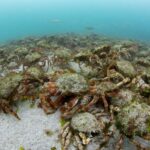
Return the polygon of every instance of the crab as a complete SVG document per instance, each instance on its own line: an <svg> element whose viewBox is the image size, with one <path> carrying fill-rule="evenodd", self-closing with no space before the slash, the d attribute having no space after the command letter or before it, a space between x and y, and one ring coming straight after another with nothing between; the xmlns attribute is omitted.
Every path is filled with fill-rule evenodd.
<svg viewBox="0 0 150 150"><path fill-rule="evenodd" d="M19 100L24 99L30 99L30 97L33 101L35 98L36 97L38 97L38 90L39 86L43 84L43 79L44 81L45 77L43 74L42 70L40 70L40 68L35 67L31 67L22 73L18 73L12 72L7 75L6 76L1 78L0 87L0 109L7 113L11 113L13 115L18 119L20 119L16 112L14 112L10 105Z"/></svg>
<svg viewBox="0 0 150 150"><path fill-rule="evenodd" d="M44 54L45 56L40 59L39 64L39 65L43 67L45 71L48 71L54 67L62 67L66 66L67 63L70 58L71 60L72 55L72 51L68 49L63 48L61 49L57 49L54 51L50 51Z"/></svg>
<svg viewBox="0 0 150 150"><path fill-rule="evenodd" d="M57 110L60 106L62 114L62 116L63 118L68 119L72 117L76 112L79 112L88 110L90 106L91 106L99 100L99 96L92 94L85 94L89 91L89 87L87 82L83 76L75 73L66 73L61 75L53 81L49 81L49 82L44 84L43 88L40 94L40 106L42 107L46 114L50 114Z"/></svg>
<svg viewBox="0 0 150 150"><path fill-rule="evenodd" d="M18 87L22 81L23 80L23 76L20 74L15 73L11 73L6 76L1 78L0 85L0 110L1 110L6 113L9 113L16 117L18 119L20 119L16 112L10 107L12 106L10 106L13 101L13 97Z"/></svg>
<svg viewBox="0 0 150 150"><path fill-rule="evenodd" d="M33 52L31 53L26 55L24 59L24 63L23 61L24 65L24 70L25 68L25 66L30 66L34 63L35 63L40 60L40 58L43 56L39 53L37 52Z"/></svg>
<svg viewBox="0 0 150 150"><path fill-rule="evenodd" d="M84 77L78 74L74 73L65 73L60 76L54 81L50 81L43 86L43 89L40 95L41 104L40 102L40 104L42 108L43 108L46 113L47 114L48 114L54 111L59 107L60 107L60 103L61 105L65 99L66 102L69 98L69 102L68 104L64 104L65 106L63 107L70 105L70 108L71 108L77 104L79 100L78 94L81 95L88 90L88 86L87 82L84 78ZM73 103L71 104L69 104L69 103ZM71 97L71 101L70 99ZM66 110L67 112L67 109Z"/></svg>
<svg viewBox="0 0 150 150"><path fill-rule="evenodd" d="M72 55L72 51L70 49L62 48L63 49L59 49L54 52L55 57L56 61L62 60L61 59L65 61L66 60L70 59Z"/></svg>
<svg viewBox="0 0 150 150"><path fill-rule="evenodd" d="M150 67L147 67L144 71L142 75L142 77L149 85L150 83Z"/></svg>
<svg viewBox="0 0 150 150"><path fill-rule="evenodd" d="M120 130L125 134L129 136L137 135L141 136L142 135L146 135L150 133L150 106L145 103L140 103L136 100L134 98L134 101L132 101L125 105L117 115L117 125Z"/></svg>
<svg viewBox="0 0 150 150"><path fill-rule="evenodd" d="M17 94L14 97L14 99L23 99L21 98L30 99L35 100L35 98L39 96L38 91L40 90L38 90L39 88L43 83L46 79L46 75L45 77L43 70L39 67L34 66L30 67L25 71L24 71L23 75L23 79L17 90Z"/></svg>
<svg viewBox="0 0 150 150"><path fill-rule="evenodd" d="M111 50L111 46L109 45L104 45L94 48L93 53L97 55L101 58L102 57L106 57L110 51Z"/></svg>
<svg viewBox="0 0 150 150"><path fill-rule="evenodd" d="M150 57L148 56L146 57L137 57L135 60L136 63L143 66L149 67L150 65Z"/></svg>
<svg viewBox="0 0 150 150"><path fill-rule="evenodd" d="M132 64L128 61L124 60L117 60L112 62L111 62L108 67L107 70L107 77L110 73L110 70L113 69L114 69L120 73L125 77L133 78L136 74L136 71Z"/></svg>
<svg viewBox="0 0 150 150"><path fill-rule="evenodd" d="M130 86L134 91L139 92L141 95L148 96L146 97L150 96L150 86L149 81L150 83L149 76L149 71L148 70L144 71L141 75L139 75L132 79L131 84L130 82Z"/></svg>
<svg viewBox="0 0 150 150"><path fill-rule="evenodd" d="M94 107L94 108L89 111L91 112L86 112L78 113L73 116L70 121L69 121L62 127L61 134L61 142L62 148L63 150L67 150L73 141L74 145L77 146L77 149L82 150L87 146L94 141L98 141L100 149L104 147L105 145L109 145L110 142L112 142L112 139L116 141L117 144L116 147L121 147L121 134L118 133L119 132L114 124L111 120L111 116L108 113L104 112L104 109L99 107ZM117 138L112 136L114 135L112 134L117 133L117 137Z"/></svg>
<svg viewBox="0 0 150 150"><path fill-rule="evenodd" d="M116 49L120 54L121 58L127 59L128 60L132 60L133 57L138 53L139 49L139 45L136 43L132 43L134 42L127 44L123 43L119 45L121 46Z"/></svg>
<svg viewBox="0 0 150 150"><path fill-rule="evenodd" d="M111 101L110 101L113 106L116 106L120 108L133 100L134 98L140 96L138 95L132 91L128 89L122 88L124 89L120 89L117 94L111 97Z"/></svg>
<svg viewBox="0 0 150 150"><path fill-rule="evenodd" d="M49 82L43 85L45 86L42 87L42 91L41 91L39 96L40 98L40 104L39 104L42 108L46 114L50 114L56 111L58 107L62 104L63 98L63 97L58 90L56 85L55 82Z"/></svg>
<svg viewBox="0 0 150 150"><path fill-rule="evenodd" d="M89 50L81 50L80 52L74 55L74 60L78 62L79 61L89 61L89 59L92 54L93 53Z"/></svg>
<svg viewBox="0 0 150 150"><path fill-rule="evenodd" d="M102 100L104 104L105 110L108 111L108 105L109 107L106 97L108 96L112 96L110 95L116 94L116 90L117 90L121 87L131 81L130 80L129 78L124 78L122 81L116 84L112 83L114 82L107 81L103 81L98 84L92 85L90 87L90 93L96 95L97 95L98 99L97 97L97 100L93 100L92 105L96 103L99 99L103 99ZM85 107L89 107L90 106L89 104Z"/></svg>
<svg viewBox="0 0 150 150"><path fill-rule="evenodd" d="M124 80L125 77L120 73L114 69L110 69L107 73L108 73L107 76L102 79L102 81L107 81L111 80L112 82L117 83L123 80Z"/></svg>
<svg viewBox="0 0 150 150"><path fill-rule="evenodd" d="M102 102L103 100L105 110L108 111L109 106L107 101L106 97L110 96L115 95L117 94L117 90L122 86L130 82L130 80L129 78L125 78L124 80L116 84L115 84L112 82L108 81L104 81L97 85L97 84L89 86L89 92L88 94L72 97L74 98L70 100L64 104L61 108L62 112L63 112L62 117L66 118L70 117L69 118L76 112L87 111L98 102L102 99Z"/></svg>
<svg viewBox="0 0 150 150"><path fill-rule="evenodd" d="M90 113L86 112L82 113L79 113L73 116L71 120L72 121L67 122L63 127L61 131L61 142L62 148L63 150L67 150L70 144L72 139L74 140L76 145L79 150L83 150L85 146L89 144L91 140L90 135L91 137L91 133L97 133L101 134L101 130L100 125L98 121L94 115Z"/></svg>
<svg viewBox="0 0 150 150"><path fill-rule="evenodd" d="M97 141L98 140L99 145L99 149L105 150L106 149L111 149L120 150L122 148L123 140L123 136L117 128L115 124L116 124L114 116L114 112L116 113L120 112L120 108L118 107L114 107L112 104L110 107L110 114L106 112L105 112L103 108L100 109L99 107L92 110L89 112L91 113L96 117L99 122L100 127L102 132L101 136L93 138Z"/></svg>

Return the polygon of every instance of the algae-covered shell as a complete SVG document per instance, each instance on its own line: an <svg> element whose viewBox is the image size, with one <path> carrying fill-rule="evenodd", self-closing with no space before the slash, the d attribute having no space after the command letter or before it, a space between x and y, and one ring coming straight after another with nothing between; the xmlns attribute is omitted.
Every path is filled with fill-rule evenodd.
<svg viewBox="0 0 150 150"><path fill-rule="evenodd" d="M73 129L81 132L86 132L90 133L91 132L95 132L100 130L98 122L94 115L90 114L92 113L84 112L86 113L79 113L73 116L73 117L71 121L71 125Z"/></svg>
<svg viewBox="0 0 150 150"><path fill-rule="evenodd" d="M129 61L123 60L119 60L116 62L116 66L119 72L120 72L125 76L130 77L134 77L136 74L136 72L133 66Z"/></svg>
<svg viewBox="0 0 150 150"><path fill-rule="evenodd" d="M34 52L25 56L25 61L26 59L27 63L31 63L36 61L40 59L41 58L41 54L38 53L38 52Z"/></svg>
<svg viewBox="0 0 150 150"><path fill-rule="evenodd" d="M110 45L101 45L100 47L96 47L93 51L93 53L98 54L102 53L100 52L104 52L108 53L110 51L111 47Z"/></svg>
<svg viewBox="0 0 150 150"><path fill-rule="evenodd" d="M37 42L37 46L45 48L49 48L47 49L51 48L51 46L46 39L41 39Z"/></svg>
<svg viewBox="0 0 150 150"><path fill-rule="evenodd" d="M22 54L22 56L28 54L29 50L25 47L19 47L15 49L15 53L21 56Z"/></svg>
<svg viewBox="0 0 150 150"><path fill-rule="evenodd" d="M144 103L140 103L135 101L135 102L130 103L122 108L117 117L117 124L124 133L124 134L129 135L141 135L145 133L150 133L150 106Z"/></svg>
<svg viewBox="0 0 150 150"><path fill-rule="evenodd" d="M67 59L71 58L72 53L70 49L61 49L63 50L59 49L61 50L56 50L55 53L56 56L60 58Z"/></svg>
<svg viewBox="0 0 150 150"><path fill-rule="evenodd" d="M122 40L124 41L120 41L120 44L124 47L130 47L138 43L134 42L136 41L128 40Z"/></svg>
<svg viewBox="0 0 150 150"><path fill-rule="evenodd" d="M97 93L109 92L115 89L116 89L116 84L112 83L114 82L106 81L101 82L99 85L98 83L96 90L97 88Z"/></svg>
<svg viewBox="0 0 150 150"><path fill-rule="evenodd" d="M147 67L143 73L143 77L147 80L148 84L150 84L150 67Z"/></svg>
<svg viewBox="0 0 150 150"><path fill-rule="evenodd" d="M84 63L83 63L79 65L79 63L75 62L72 61L72 62L67 63L69 64L69 68L75 72L80 74L86 77L92 77L97 75L98 74L98 70L96 68L92 68L92 66L87 65Z"/></svg>
<svg viewBox="0 0 150 150"><path fill-rule="evenodd" d="M7 98L9 95L10 97L10 95L15 89L19 84L23 78L24 77L20 74L15 73L11 73L9 74L5 77L2 77L0 80L0 97L3 98Z"/></svg>
<svg viewBox="0 0 150 150"><path fill-rule="evenodd" d="M83 50L81 51L74 56L74 60L79 60L84 61L82 60L87 60L91 57L89 56L92 56L92 52L89 50Z"/></svg>
<svg viewBox="0 0 150 150"><path fill-rule="evenodd" d="M36 67L32 66L33 67L29 67L26 71L25 74L30 75L28 76L32 77L36 79L39 79L44 77L44 72L40 67Z"/></svg>
<svg viewBox="0 0 150 150"><path fill-rule="evenodd" d="M88 86L87 82L84 77L78 74L72 73L68 73L64 74L60 77L57 79L56 83L58 87L59 90L64 93L79 93L86 92L88 90Z"/></svg>
<svg viewBox="0 0 150 150"><path fill-rule="evenodd" d="M2 65L5 61L5 59L4 58L0 58L0 64Z"/></svg>
<svg viewBox="0 0 150 150"><path fill-rule="evenodd" d="M127 89L121 89L117 94L117 95L112 96L111 99L111 104L115 105L113 106L117 106L121 107L132 101L132 100L135 95L136 94L131 91Z"/></svg>
<svg viewBox="0 0 150 150"><path fill-rule="evenodd" d="M13 61L9 63L8 66L10 68L14 68L18 66L18 64L14 61Z"/></svg>

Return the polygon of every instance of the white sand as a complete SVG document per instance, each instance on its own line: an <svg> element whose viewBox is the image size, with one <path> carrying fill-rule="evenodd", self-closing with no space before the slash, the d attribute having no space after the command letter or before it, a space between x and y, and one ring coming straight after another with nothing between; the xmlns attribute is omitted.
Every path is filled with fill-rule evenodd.
<svg viewBox="0 0 150 150"><path fill-rule="evenodd" d="M34 108L30 108L30 104L28 102L24 102L24 103L19 104L19 109L18 114L21 119L20 121L11 115L7 115L2 113L0 113L0 150L19 150L21 146L26 150L51 150L52 146L57 148L57 150L61 150L61 147L59 139L59 135L61 127L60 126L60 112L58 111L55 113L50 115L46 115L43 111L42 109L38 108L35 106ZM87 148L87 150L95 150L97 149L97 145L93 144L90 144ZM53 132L53 136L47 136L45 132L45 130L49 130ZM72 145L70 145L69 150L75 150L76 148Z"/></svg>
<svg viewBox="0 0 150 150"><path fill-rule="evenodd" d="M20 146L22 146L27 150L50 150L54 145L58 150L62 149L60 148L60 144L58 141L58 135L60 127L60 121L59 123L60 117L59 119L60 113L58 112L54 113L56 114L49 115L45 115L42 109L36 108L38 107L32 108L29 107L29 104L26 103L21 105L18 113L21 118L21 121L18 121L17 119L10 115L6 115L2 113L0 115L0 150L19 150ZM48 129L54 132L55 133L51 136L46 136L45 131L43 130Z"/></svg>

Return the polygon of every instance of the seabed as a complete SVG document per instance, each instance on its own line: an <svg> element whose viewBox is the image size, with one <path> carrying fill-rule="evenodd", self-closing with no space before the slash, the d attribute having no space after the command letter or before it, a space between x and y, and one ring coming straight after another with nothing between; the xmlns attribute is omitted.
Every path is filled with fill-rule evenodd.
<svg viewBox="0 0 150 150"><path fill-rule="evenodd" d="M150 45L134 40L125 40L109 38L95 34L87 35L66 34L62 35L54 35L39 37L30 37L16 41L12 41L4 45L0 45L0 138L0 150L72 150L76 149L83 150L150 150Z"/></svg>

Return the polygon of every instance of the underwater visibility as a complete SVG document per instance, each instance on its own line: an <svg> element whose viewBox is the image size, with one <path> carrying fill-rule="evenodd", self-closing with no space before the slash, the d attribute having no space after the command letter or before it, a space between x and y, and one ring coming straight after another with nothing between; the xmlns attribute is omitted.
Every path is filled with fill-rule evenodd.
<svg viewBox="0 0 150 150"><path fill-rule="evenodd" d="M0 104L0 150L150 150L150 28L150 2L147 0L131 1L127 0L118 1L120 0L92 0L75 1L67 0L45 0L41 1L29 0L25 0L21 1L17 0L1 0L0 5Z"/></svg>
<svg viewBox="0 0 150 150"><path fill-rule="evenodd" d="M93 0L91 3L91 0L37 0L2 0L0 2L0 41L4 42L7 41L14 40L30 36L39 36L43 35L64 33L71 32L82 34L89 33L95 33L115 37L131 39L136 39L144 41L149 41L150 37L150 28L149 30L150 22L150 10L149 8L150 4L150 0L105 0Z"/></svg>

